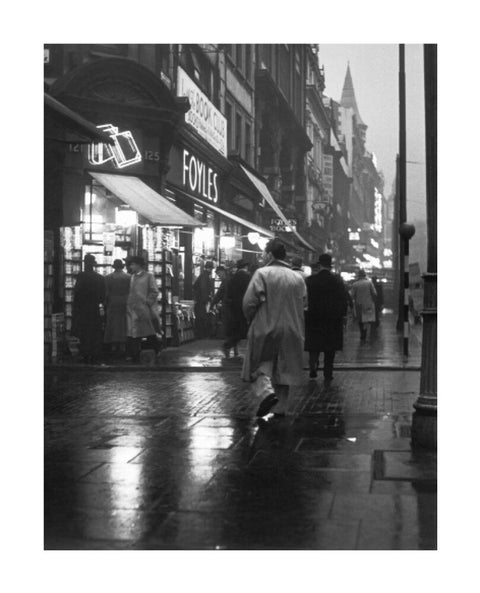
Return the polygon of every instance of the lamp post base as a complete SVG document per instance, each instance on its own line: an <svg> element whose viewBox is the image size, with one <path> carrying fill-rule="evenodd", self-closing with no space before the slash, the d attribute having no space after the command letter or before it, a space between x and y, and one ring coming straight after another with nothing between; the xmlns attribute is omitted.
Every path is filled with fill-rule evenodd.
<svg viewBox="0 0 480 593"><path fill-rule="evenodd" d="M416 409L412 416L411 439L412 447L433 450L437 450L437 412L436 407L422 407L418 401L414 406Z"/></svg>

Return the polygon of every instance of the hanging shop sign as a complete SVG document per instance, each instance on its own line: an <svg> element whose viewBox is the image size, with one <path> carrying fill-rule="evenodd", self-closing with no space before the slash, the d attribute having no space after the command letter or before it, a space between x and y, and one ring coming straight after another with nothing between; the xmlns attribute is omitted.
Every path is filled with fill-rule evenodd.
<svg viewBox="0 0 480 593"><path fill-rule="evenodd" d="M330 200L333 200L333 156L325 154L323 156L323 177L322 175L323 185L324 189Z"/></svg>
<svg viewBox="0 0 480 593"><path fill-rule="evenodd" d="M177 86L177 95L188 97L191 108L185 115L185 121L194 127L199 134L211 145L224 156L227 157L227 121L226 119L181 67L178 67Z"/></svg>
<svg viewBox="0 0 480 593"><path fill-rule="evenodd" d="M96 127L110 135L114 142L114 145L99 143L93 143L88 146L88 162L92 165L102 165L108 162L112 162L116 168L121 169L139 162L142 160L142 156L130 131L125 131L119 132L119 129L111 124L104 124Z"/></svg>
<svg viewBox="0 0 480 593"><path fill-rule="evenodd" d="M288 225L280 218L275 218L270 220L270 230L275 232L293 232L293 230L296 230L297 220L295 219L287 219Z"/></svg>
<svg viewBox="0 0 480 593"><path fill-rule="evenodd" d="M382 232L382 194L375 187L375 192L374 215L374 227L377 232Z"/></svg>

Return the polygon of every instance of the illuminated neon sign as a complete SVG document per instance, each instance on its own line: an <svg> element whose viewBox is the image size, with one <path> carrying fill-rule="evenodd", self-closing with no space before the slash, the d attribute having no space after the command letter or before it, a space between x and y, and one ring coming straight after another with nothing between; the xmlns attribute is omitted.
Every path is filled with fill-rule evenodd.
<svg viewBox="0 0 480 593"><path fill-rule="evenodd" d="M101 165L107 162L112 161L117 168L124 168L141 161L142 157L140 152L130 131L119 132L118 128L110 124L96 126L109 135L113 140L114 144L94 143L90 144L88 148L88 160L91 165Z"/></svg>

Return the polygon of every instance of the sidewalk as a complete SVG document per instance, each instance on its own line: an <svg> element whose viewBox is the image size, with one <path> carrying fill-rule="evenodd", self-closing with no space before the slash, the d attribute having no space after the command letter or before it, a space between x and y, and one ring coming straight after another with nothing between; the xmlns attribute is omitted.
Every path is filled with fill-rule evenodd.
<svg viewBox="0 0 480 593"><path fill-rule="evenodd" d="M144 368L141 375L133 369L120 375L91 368L74 375L59 368L47 370L45 393L45 549L223 550L228 549L397 550L436 549L436 454L411 450L410 433L412 406L418 394L420 373L412 368L391 370L337 370L331 387L326 387L321 379L312 382L305 371L304 384L292 393L288 417L279 420L270 418L260 426L254 417L257 406L248 386L239 379L238 367L207 372L173 370L165 374Z"/></svg>
<svg viewBox="0 0 480 593"><path fill-rule="evenodd" d="M370 336L365 344L360 344L358 328L353 319L349 319L344 335L344 349L336 355L335 367L342 369L419 369L421 364L421 348L422 326L411 325L409 343L409 357L405 361L403 355L403 335L395 329L396 320L393 314L388 312L383 315L381 325L375 333ZM87 369L128 371L148 368L161 371L174 370L194 371L193 370L219 371L230 368L240 368L245 351L245 340L239 344L239 357L225 360L223 355L221 339L204 339L189 342L176 347L168 347L160 352L154 365L146 367L140 364L106 361L101 365L89 365L66 359L63 363L48 365L48 368L67 368L71 370ZM308 354L304 355L304 368L308 368Z"/></svg>

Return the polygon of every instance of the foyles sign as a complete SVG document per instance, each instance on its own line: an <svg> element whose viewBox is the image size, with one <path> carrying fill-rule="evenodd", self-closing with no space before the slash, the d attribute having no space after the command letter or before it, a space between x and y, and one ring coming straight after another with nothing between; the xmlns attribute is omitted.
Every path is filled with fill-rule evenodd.
<svg viewBox="0 0 480 593"><path fill-rule="evenodd" d="M203 138L224 156L227 157L227 123L226 119L181 67L178 67L177 86L177 95L188 97L191 107L185 116L185 121L194 127Z"/></svg>
<svg viewBox="0 0 480 593"><path fill-rule="evenodd" d="M218 202L218 174L212 169L194 155L187 150L183 149L182 179L183 185L192 192L197 194L213 202Z"/></svg>

